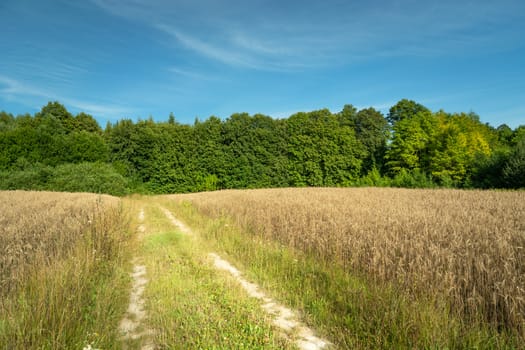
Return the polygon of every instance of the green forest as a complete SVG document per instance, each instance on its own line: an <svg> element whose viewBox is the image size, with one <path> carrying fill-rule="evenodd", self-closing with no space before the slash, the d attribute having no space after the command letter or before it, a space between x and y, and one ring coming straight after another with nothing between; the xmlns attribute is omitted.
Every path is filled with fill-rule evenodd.
<svg viewBox="0 0 525 350"><path fill-rule="evenodd" d="M373 108L359 110L348 104L339 112L333 113L326 109L297 113L283 119L275 119L264 115L234 114L224 120L213 116L205 120L196 119L193 125L182 124L172 115L165 121L123 119L115 123L108 123L103 130L92 116L84 113L73 115L60 102L50 102L35 114L14 115L0 111L0 189L79 191L124 195L130 193L177 193L229 189L319 186L373 186L481 188L525 188L525 125L512 129L505 124L495 127L481 122L479 116L473 113L448 113L442 110L434 112L414 101L403 99L391 108L386 116Z"/></svg>

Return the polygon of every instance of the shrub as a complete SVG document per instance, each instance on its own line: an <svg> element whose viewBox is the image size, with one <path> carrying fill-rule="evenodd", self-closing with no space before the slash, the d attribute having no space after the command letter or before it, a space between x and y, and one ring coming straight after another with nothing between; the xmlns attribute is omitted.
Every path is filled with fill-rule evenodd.
<svg viewBox="0 0 525 350"><path fill-rule="evenodd" d="M427 176L424 172L418 169L408 170L403 169L391 180L391 186L395 187L410 188L432 188L436 187L436 185L431 178Z"/></svg>
<svg viewBox="0 0 525 350"><path fill-rule="evenodd" d="M104 193L121 196L129 193L128 180L121 175L117 173L111 165L104 163L85 163L75 164L65 164L56 167L53 172L53 176L47 184L47 189L55 191L79 192Z"/></svg>

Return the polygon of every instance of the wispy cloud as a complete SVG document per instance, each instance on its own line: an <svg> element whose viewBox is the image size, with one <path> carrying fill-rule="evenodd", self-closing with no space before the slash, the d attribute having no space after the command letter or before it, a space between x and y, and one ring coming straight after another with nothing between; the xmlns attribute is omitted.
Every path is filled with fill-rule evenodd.
<svg viewBox="0 0 525 350"><path fill-rule="evenodd" d="M10 98L14 98L18 96L31 96L42 97L46 98L50 97L49 93L48 93L43 90L34 87L30 85L6 76L0 75L0 85L4 85L0 89L0 93L5 97Z"/></svg>
<svg viewBox="0 0 525 350"><path fill-rule="evenodd" d="M133 108L112 104L103 104L80 100L63 94L51 92L6 76L0 75L0 99L13 100L29 106L32 108L39 108L49 101L57 100L68 107L94 115L96 117L103 117L113 119L121 118L126 115L134 112ZM38 100L40 105L35 104Z"/></svg>
<svg viewBox="0 0 525 350"><path fill-rule="evenodd" d="M164 24L157 24L155 27L172 37L186 48L206 58L230 65L230 66L260 70L282 72L292 72L304 68L306 65L301 62L285 60L282 55L284 49L272 48L268 45L265 46L256 40L250 41L246 37L235 34L231 36L224 32L224 39L220 42L215 42L205 41L195 36L186 33L172 26Z"/></svg>
<svg viewBox="0 0 525 350"><path fill-rule="evenodd" d="M70 86L74 84L76 80L88 73L87 69L79 66L75 66L72 64L49 59L50 60L44 60L41 56L37 56L37 59L33 59L24 57L19 59L12 59L4 64L9 66L10 73L22 77L30 76L34 79L40 79L44 81L49 85L53 85Z"/></svg>
<svg viewBox="0 0 525 350"><path fill-rule="evenodd" d="M492 30L492 23L503 22L525 10L518 0L504 0L496 6L490 0L482 0L472 3L443 0L439 2L417 2L406 0L374 6L336 1L329 1L319 4L312 2L301 3L295 2L241 2L233 0L225 0L219 3L208 0L195 1L181 0L175 4L162 0L90 0L109 13L143 22L170 35L180 45L203 57L236 67L274 71L290 71L337 65L345 65L369 59L409 56L432 56L464 53L469 54L482 48L510 45L519 35L510 30L504 34L509 36L508 42L499 40ZM480 31L472 28L486 28Z"/></svg>
<svg viewBox="0 0 525 350"><path fill-rule="evenodd" d="M266 55L272 55L289 56L297 54L297 51L291 47L282 45L282 43L275 39L271 40L262 40L253 36L249 37L246 33L240 32L236 32L231 35L232 41L237 47L254 52L259 54Z"/></svg>
<svg viewBox="0 0 525 350"><path fill-rule="evenodd" d="M192 36L186 34L170 26L163 24L159 24L155 27L172 36L186 47L197 52L202 55L215 59L228 64L254 68L258 68L258 66L247 57L237 52L224 49L220 47L212 45Z"/></svg>
<svg viewBox="0 0 525 350"><path fill-rule="evenodd" d="M137 112L133 108L116 105L99 104L95 103L66 98L64 101L66 104L71 106L79 110L95 116L108 118L113 120L117 120L126 117L130 117L129 113L130 114Z"/></svg>
<svg viewBox="0 0 525 350"><path fill-rule="evenodd" d="M177 75L185 77L190 79L203 80L216 80L220 79L216 76L213 76L209 74L201 73L200 72L186 69L184 69L173 66L168 68L168 71Z"/></svg>

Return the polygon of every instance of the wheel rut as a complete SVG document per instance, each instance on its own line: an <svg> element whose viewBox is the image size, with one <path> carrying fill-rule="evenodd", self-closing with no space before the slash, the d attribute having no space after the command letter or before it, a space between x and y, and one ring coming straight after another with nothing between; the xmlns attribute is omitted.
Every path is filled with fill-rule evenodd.
<svg viewBox="0 0 525 350"><path fill-rule="evenodd" d="M139 349L144 350L152 350L157 349L151 339L154 331L144 328L144 320L146 316L146 312L144 306L145 302L143 296L144 291L148 282L146 267L140 263L139 258L132 259L133 270L130 275L132 279L132 286L130 295L128 308L124 317L119 324L119 329L122 335L123 345L123 349L129 349L127 343L134 341L140 344ZM144 221L145 217L144 210L141 209L138 216L139 222L138 231L141 236L145 233Z"/></svg>
<svg viewBox="0 0 525 350"><path fill-rule="evenodd" d="M260 300L262 302L261 307L264 311L272 317L274 326L281 330L281 333L289 339L293 340L298 348L302 350L317 350L329 348L332 344L328 341L316 336L313 330L301 322L297 313L274 300L266 295L257 284L250 282L243 277L242 273L226 260L221 257L217 254L212 252L208 254L213 263L213 266L219 271L226 271L237 281L250 297ZM174 217L168 209L161 207L166 217L185 234L192 235L192 231L183 223Z"/></svg>

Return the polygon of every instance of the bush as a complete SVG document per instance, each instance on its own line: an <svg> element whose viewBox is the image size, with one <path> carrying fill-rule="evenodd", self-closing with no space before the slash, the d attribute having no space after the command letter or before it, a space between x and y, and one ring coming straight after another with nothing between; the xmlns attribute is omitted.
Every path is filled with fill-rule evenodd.
<svg viewBox="0 0 525 350"><path fill-rule="evenodd" d="M436 185L431 178L427 176L424 172L418 169L409 170L403 169L392 179L391 186L395 187L410 188L432 188L436 187Z"/></svg>
<svg viewBox="0 0 525 350"><path fill-rule="evenodd" d="M360 178L354 182L354 185L360 187L386 187L390 186L391 182L391 178L381 176L381 175L378 169L374 167L368 172L366 176Z"/></svg>
<svg viewBox="0 0 525 350"><path fill-rule="evenodd" d="M103 193L120 196L129 193L128 180L118 173L110 164L102 163L85 163L75 164L65 164L56 167L53 172L53 176L47 184L47 189L54 191L80 192Z"/></svg>
<svg viewBox="0 0 525 350"><path fill-rule="evenodd" d="M32 165L28 164L21 164L13 170L0 172L0 190L42 190L46 188L46 184L48 180L53 174L53 168L39 163ZM24 162L22 161L18 163Z"/></svg>
<svg viewBox="0 0 525 350"><path fill-rule="evenodd" d="M525 188L525 138L523 138L517 144L515 149L509 158L503 169L503 179L506 187L511 188L517 189L521 188Z"/></svg>

